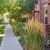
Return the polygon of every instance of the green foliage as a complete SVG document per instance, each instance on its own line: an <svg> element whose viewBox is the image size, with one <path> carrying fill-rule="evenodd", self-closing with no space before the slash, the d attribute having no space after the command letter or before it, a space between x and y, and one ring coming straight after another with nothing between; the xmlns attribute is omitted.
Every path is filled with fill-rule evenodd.
<svg viewBox="0 0 50 50"><path fill-rule="evenodd" d="M1 46L2 37L0 37L0 44Z"/></svg>
<svg viewBox="0 0 50 50"><path fill-rule="evenodd" d="M3 35L5 27L5 25L1 26L0 27L0 46L1 44L1 43L3 36L1 36L2 35Z"/></svg>
<svg viewBox="0 0 50 50"><path fill-rule="evenodd" d="M31 28L27 28L26 33L27 34L21 34L21 39L25 48L25 50L43 50L44 45L43 44L43 40L41 34L41 32L36 30L37 29L32 30Z"/></svg>
<svg viewBox="0 0 50 50"><path fill-rule="evenodd" d="M31 13L34 8L35 4L37 4L38 0L7 0L9 1L5 0L0 0L0 13L2 14L6 12L7 11L11 12L10 13L10 17L16 19L16 18L21 16L22 15L27 13Z"/></svg>
<svg viewBox="0 0 50 50"><path fill-rule="evenodd" d="M22 8L21 11L24 13L32 13L32 12L34 9L35 4L39 3L38 2L38 0L20 0L20 4Z"/></svg>
<svg viewBox="0 0 50 50"><path fill-rule="evenodd" d="M43 50L44 49L44 45L42 36L41 35L41 31L40 30L36 30L38 29L34 27L32 30L32 28L27 26L28 25L24 25L26 24L22 22L17 22L13 25L14 31L16 36L20 36L21 37L20 40L21 44L24 46L25 50ZM37 23L36 22L36 24L37 24ZM36 26L36 25L35 24L35 26Z"/></svg>
<svg viewBox="0 0 50 50"><path fill-rule="evenodd" d="M0 26L0 34L3 34L5 26Z"/></svg>
<svg viewBox="0 0 50 50"><path fill-rule="evenodd" d="M26 22L28 19L29 18L18 18L17 22Z"/></svg>
<svg viewBox="0 0 50 50"><path fill-rule="evenodd" d="M14 31L16 36L20 36L22 34L20 33L25 33L25 22L29 19L27 18L18 18L16 22L14 23L12 23Z"/></svg>
<svg viewBox="0 0 50 50"><path fill-rule="evenodd" d="M11 11L12 7L13 9L14 4L14 0L7 0L9 1L5 0L0 0L0 13L2 13L6 11Z"/></svg>
<svg viewBox="0 0 50 50"><path fill-rule="evenodd" d="M35 22L32 17L32 20L28 20L28 23L26 23L26 27L25 34L22 34L21 32L21 39L22 45L24 45L25 50L43 50L44 48L44 43L42 35L43 30L42 32L43 29L42 24L38 21L36 20Z"/></svg>
<svg viewBox="0 0 50 50"><path fill-rule="evenodd" d="M14 31L16 36L20 36L22 32L23 34L25 31L24 30L25 24L21 22L16 22L13 26Z"/></svg>

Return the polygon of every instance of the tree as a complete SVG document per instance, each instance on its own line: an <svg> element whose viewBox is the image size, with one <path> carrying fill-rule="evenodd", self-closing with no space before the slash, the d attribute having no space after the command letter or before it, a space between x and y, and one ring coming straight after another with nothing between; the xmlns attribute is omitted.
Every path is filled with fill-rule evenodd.
<svg viewBox="0 0 50 50"><path fill-rule="evenodd" d="M22 11L25 13L32 13L33 9L34 11L35 4L39 3L38 2L38 0L20 0L20 4L22 8L21 12Z"/></svg>
<svg viewBox="0 0 50 50"><path fill-rule="evenodd" d="M3 9L2 5L3 1L4 0L0 0L0 13L2 13Z"/></svg>
<svg viewBox="0 0 50 50"><path fill-rule="evenodd" d="M14 11L13 12L14 16L16 12L16 17L22 16L24 14L28 14L32 13L33 9L34 11L35 4L39 3L38 2L38 0L16 0L14 7L14 10L13 8Z"/></svg>
<svg viewBox="0 0 50 50"><path fill-rule="evenodd" d="M34 11L35 4L39 3L38 2L38 0L7 0L9 1L5 0L0 0L0 13L2 13L2 14L6 12L7 11L11 12L10 13L11 18L14 18L15 19L20 16L24 14L31 13L32 13L33 9Z"/></svg>

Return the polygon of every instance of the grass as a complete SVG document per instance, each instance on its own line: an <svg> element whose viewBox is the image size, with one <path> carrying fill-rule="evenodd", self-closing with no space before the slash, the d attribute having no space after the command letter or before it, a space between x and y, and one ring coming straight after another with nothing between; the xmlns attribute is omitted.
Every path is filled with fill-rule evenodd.
<svg viewBox="0 0 50 50"><path fill-rule="evenodd" d="M4 35L3 32L4 34L5 25L0 25L0 44L1 46L1 42Z"/></svg>
<svg viewBox="0 0 50 50"><path fill-rule="evenodd" d="M23 45L25 50L43 50L44 49L44 45L42 35L43 29L42 25L39 21L35 20L35 22L32 18L32 20L29 19L26 24L27 27L26 32L25 34L21 34L21 39L20 37L22 44Z"/></svg>

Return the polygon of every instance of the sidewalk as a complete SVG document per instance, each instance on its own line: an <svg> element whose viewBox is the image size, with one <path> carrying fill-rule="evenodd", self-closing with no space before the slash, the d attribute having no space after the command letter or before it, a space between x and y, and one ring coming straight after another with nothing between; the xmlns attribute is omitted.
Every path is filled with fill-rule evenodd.
<svg viewBox="0 0 50 50"><path fill-rule="evenodd" d="M4 31L5 36L3 37L1 45L0 50L23 50L17 38L14 34L12 29L10 25L7 25L5 29L5 33Z"/></svg>

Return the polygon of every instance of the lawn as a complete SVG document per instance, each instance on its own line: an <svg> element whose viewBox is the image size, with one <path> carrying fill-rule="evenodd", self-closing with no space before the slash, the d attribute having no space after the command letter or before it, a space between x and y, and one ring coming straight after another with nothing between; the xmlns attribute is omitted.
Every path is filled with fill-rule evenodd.
<svg viewBox="0 0 50 50"><path fill-rule="evenodd" d="M0 25L0 46L1 44L2 39L4 35L4 33L5 25Z"/></svg>

